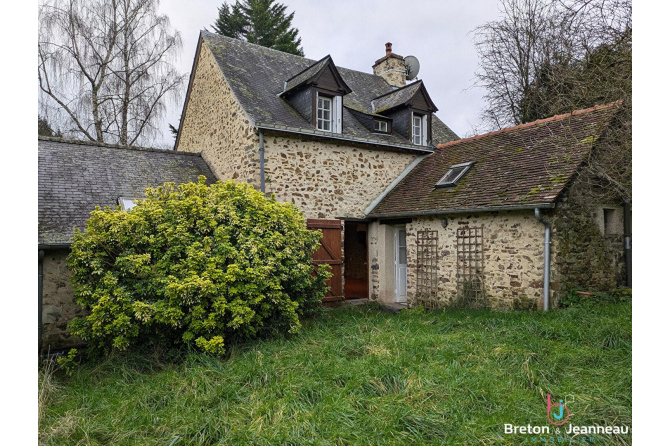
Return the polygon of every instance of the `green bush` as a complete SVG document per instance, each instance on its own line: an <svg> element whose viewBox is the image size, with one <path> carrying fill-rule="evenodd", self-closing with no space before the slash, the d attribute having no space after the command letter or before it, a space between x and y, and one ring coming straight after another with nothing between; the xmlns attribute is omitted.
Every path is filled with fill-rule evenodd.
<svg viewBox="0 0 670 446"><path fill-rule="evenodd" d="M86 341L92 354L109 353L112 349L124 350L130 346L145 343L192 346L217 355L224 355L226 343L231 340L298 331L300 327L300 318L317 307L327 288L325 282L329 274L325 266L314 272L310 255L319 246L320 232L307 230L304 217L294 205L269 199L248 185L231 181L207 186L202 176L197 184L189 183L176 187L171 183L146 190L146 198L129 211L96 208L91 214L84 232L76 231L68 264L71 270L76 302L89 312L88 316L73 320L69 325L72 334Z"/></svg>

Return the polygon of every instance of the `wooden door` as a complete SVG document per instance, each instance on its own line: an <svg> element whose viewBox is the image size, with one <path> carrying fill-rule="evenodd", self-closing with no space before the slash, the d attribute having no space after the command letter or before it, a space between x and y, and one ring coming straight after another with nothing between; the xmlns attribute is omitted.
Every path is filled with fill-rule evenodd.
<svg viewBox="0 0 670 446"><path fill-rule="evenodd" d="M319 265L324 264L330 265L332 276L327 283L330 289L322 300L324 302L338 301L343 299L342 271L343 266L342 255L342 233L340 220L307 219L307 229L321 230L323 235L321 241L321 245L312 257L315 268Z"/></svg>

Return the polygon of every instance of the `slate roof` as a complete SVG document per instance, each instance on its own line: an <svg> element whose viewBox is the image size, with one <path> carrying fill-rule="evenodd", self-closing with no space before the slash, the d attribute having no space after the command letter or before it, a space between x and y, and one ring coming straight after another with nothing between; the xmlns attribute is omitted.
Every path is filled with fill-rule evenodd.
<svg viewBox="0 0 670 446"><path fill-rule="evenodd" d="M284 83L293 78L302 71L314 65L316 61L201 30L201 44L210 49L217 63L239 102L250 117L256 127L307 133L322 136L349 139L365 143L380 144L416 150L422 148L411 144L405 137L397 133L387 135L371 132L354 117L348 109L357 110L368 114L372 112L370 103L373 99L392 91L392 87L381 77L373 74L337 67L339 73L352 92L343 96L343 126L341 135L316 130L289 102L279 96L284 90ZM457 135L434 115L432 123L434 144L443 143L457 139ZM314 66L309 72L322 67Z"/></svg>
<svg viewBox="0 0 670 446"><path fill-rule="evenodd" d="M433 154L428 155L379 202L370 213L369 217L407 216L421 214L455 213L469 211L527 207L551 207L578 171L586 156L620 107L620 102L577 111L494 132L439 145ZM452 188L435 188L436 184L448 170L450 166L467 162L475 162L469 171Z"/></svg>
<svg viewBox="0 0 670 446"><path fill-rule="evenodd" d="M382 111L391 109L397 106L407 103L420 89L423 83L422 81L417 81L413 83L382 96L371 100L374 113L378 113Z"/></svg>
<svg viewBox="0 0 670 446"><path fill-rule="evenodd" d="M286 86L284 91L287 92L301 85L310 79L318 74L329 62L331 56L327 56L322 59L303 71L299 73L290 79L286 81Z"/></svg>
<svg viewBox="0 0 670 446"><path fill-rule="evenodd" d="M197 181L198 176L204 175L211 184L217 179L199 154L152 149L132 149L74 141L65 142L57 139L39 137L38 142L38 244L43 245L69 244L74 233L74 226L83 229L91 211L97 206L117 207L119 197L137 198L144 196L144 188L160 186L166 182L180 183Z"/></svg>

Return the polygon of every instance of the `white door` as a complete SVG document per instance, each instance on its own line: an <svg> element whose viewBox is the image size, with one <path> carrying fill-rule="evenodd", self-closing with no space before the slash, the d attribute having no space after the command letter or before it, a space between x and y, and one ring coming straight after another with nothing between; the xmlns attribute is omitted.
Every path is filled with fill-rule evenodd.
<svg viewBox="0 0 670 446"><path fill-rule="evenodd" d="M396 287L395 297L396 302L403 303L407 301L407 257L406 234L405 228L396 228L395 233L395 265Z"/></svg>

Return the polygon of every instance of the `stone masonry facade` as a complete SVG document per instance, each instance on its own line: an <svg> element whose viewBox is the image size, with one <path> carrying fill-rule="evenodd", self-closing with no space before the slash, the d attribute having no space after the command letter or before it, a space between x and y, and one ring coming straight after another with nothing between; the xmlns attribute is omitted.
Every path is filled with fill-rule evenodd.
<svg viewBox="0 0 670 446"><path fill-rule="evenodd" d="M69 249L46 250L43 262L43 285L42 334L41 346L45 350L66 347L81 344L81 342L71 337L67 330L67 325L74 317L83 316L85 312L73 302L73 290L70 279L71 274L66 265Z"/></svg>
<svg viewBox="0 0 670 446"><path fill-rule="evenodd" d="M364 145L337 141L318 140L307 136L288 137L281 134L267 132L265 136L266 182L266 192L275 194L277 200L283 202L294 202L304 213L306 218L333 219L340 217L353 218L365 218L364 210L415 158L416 154L369 148Z"/></svg>
<svg viewBox="0 0 670 446"><path fill-rule="evenodd" d="M484 291L490 307L502 309L511 309L515 299L531 299L537 301L539 309L543 293L544 237L544 226L536 220L532 212L501 212L494 214L488 213L446 216L447 228L443 227L444 218L430 217L415 219L407 226L408 264L408 299L410 303L416 294L417 254L416 236L418 231L423 229L436 230L438 234L438 301L440 305L447 305L455 300L458 294L457 279L457 233L459 229L470 227L481 227L483 231L483 283ZM552 281L552 288L557 288L557 284Z"/></svg>
<svg viewBox="0 0 670 446"><path fill-rule="evenodd" d="M220 180L233 179L253 184L257 189L260 185L259 160L259 139L252 126L249 118L235 97L207 45L202 45L197 62L192 86L181 125L181 134L179 138L178 151L199 152L215 174Z"/></svg>
<svg viewBox="0 0 670 446"><path fill-rule="evenodd" d="M543 293L543 258L544 226L535 219L532 212L517 211L463 215L416 217L406 225L407 243L407 298L410 305L417 293L417 231L426 230L437 231L437 263L438 267L437 302L438 306L447 306L454 302L458 296L457 275L457 233L460 228L483 227L483 284L489 307L501 309L511 309L516 299L533 299L540 306ZM378 241L378 235L386 224L371 232L370 256L371 260L370 278L371 298L389 301L394 297L388 288L385 293L380 291L389 281L393 282L393 255L386 252L393 246L389 236L382 246ZM552 294L558 285L552 272Z"/></svg>
<svg viewBox="0 0 670 446"><path fill-rule="evenodd" d="M609 291L625 282L623 204L594 199L593 191L586 176L580 176L557 205L552 236L558 253L557 260L557 268L561 285L560 290L561 298L572 286L594 291Z"/></svg>

